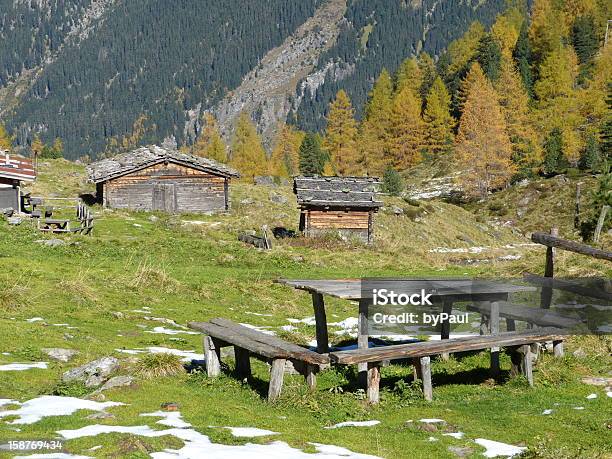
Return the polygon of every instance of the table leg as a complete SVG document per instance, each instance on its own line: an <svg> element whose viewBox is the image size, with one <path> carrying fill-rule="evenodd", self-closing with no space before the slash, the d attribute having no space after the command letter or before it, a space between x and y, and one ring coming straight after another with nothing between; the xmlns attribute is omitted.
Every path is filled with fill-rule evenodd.
<svg viewBox="0 0 612 459"><path fill-rule="evenodd" d="M370 300L368 299L361 299L359 302L358 329L358 349L367 349L369 336L368 335L368 311ZM367 379L368 363L358 363L359 379L362 386L366 386Z"/></svg>
<svg viewBox="0 0 612 459"><path fill-rule="evenodd" d="M449 339L450 335L450 321L448 320L441 323L441 339ZM452 308L453 302L449 300L444 300L443 305L443 313L450 315L452 312ZM449 353L442 353L441 356L442 360L449 360Z"/></svg>
<svg viewBox="0 0 612 459"><path fill-rule="evenodd" d="M499 335L499 304L496 300L490 303L490 321L491 335ZM491 350L491 376L496 378L499 374L500 367L499 364L499 355L500 347L492 347Z"/></svg>
<svg viewBox="0 0 612 459"><path fill-rule="evenodd" d="M314 310L316 325L317 353L329 353L329 344L328 337L327 322L324 302L323 295L319 293L312 293L313 306Z"/></svg>

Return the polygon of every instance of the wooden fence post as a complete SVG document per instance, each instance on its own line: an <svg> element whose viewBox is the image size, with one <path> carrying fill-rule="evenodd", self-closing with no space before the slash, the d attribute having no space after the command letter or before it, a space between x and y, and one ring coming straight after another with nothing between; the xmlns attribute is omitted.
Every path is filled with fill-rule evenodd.
<svg viewBox="0 0 612 459"><path fill-rule="evenodd" d="M602 208L598 221L593 238L594 243L598 243L601 232L606 219L607 214L609 210L610 206L606 205L605 204Z"/></svg>
<svg viewBox="0 0 612 459"><path fill-rule="evenodd" d="M548 278L554 278L554 265L555 249L552 247L547 247L546 252L546 258L545 271L544 276ZM541 309L549 309L551 304L552 298L553 293L552 286L543 286L541 293ZM558 237L558 228L552 227L550 232L551 236Z"/></svg>

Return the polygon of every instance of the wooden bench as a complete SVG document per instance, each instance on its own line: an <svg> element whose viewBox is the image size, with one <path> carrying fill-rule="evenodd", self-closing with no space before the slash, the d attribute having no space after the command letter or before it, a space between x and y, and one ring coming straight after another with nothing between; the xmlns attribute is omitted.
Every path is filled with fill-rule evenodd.
<svg viewBox="0 0 612 459"><path fill-rule="evenodd" d="M281 393L286 360L292 362L294 368L304 376L309 387L312 391L316 386L316 374L319 370L321 365L329 364L329 356L316 353L300 346L222 318L217 318L207 322L195 322L189 323L189 327L204 334L204 350L207 372L211 378L220 375L221 354L219 350L223 347L234 346L236 372L240 378L251 378L250 356L252 356L271 363L271 373L268 394L268 400L273 401L279 397Z"/></svg>
<svg viewBox="0 0 612 459"><path fill-rule="evenodd" d="M499 316L505 318L507 331L516 331L515 321L523 321L541 327L550 327L564 329L572 329L578 326L582 322L576 319L564 316L549 310L504 302L498 302ZM490 318L490 305L480 304L473 304L466 307L468 310L478 312L485 318L485 322Z"/></svg>
<svg viewBox="0 0 612 459"><path fill-rule="evenodd" d="M335 352L331 352L329 356L332 364L352 364L367 363L367 392L368 400L372 403L378 403L379 399L380 368L383 361L398 359L412 359L415 367L415 377L422 379L424 396L427 401L432 401L432 389L430 357L444 353L453 353L488 349L493 348L505 348L511 357L513 375L521 373L526 377L530 385L533 385L531 344L549 341L553 342L554 356L559 357L563 355L563 345L564 335L557 329L538 329L540 330L518 333L514 332L483 336L458 338L436 341L430 341L408 344Z"/></svg>

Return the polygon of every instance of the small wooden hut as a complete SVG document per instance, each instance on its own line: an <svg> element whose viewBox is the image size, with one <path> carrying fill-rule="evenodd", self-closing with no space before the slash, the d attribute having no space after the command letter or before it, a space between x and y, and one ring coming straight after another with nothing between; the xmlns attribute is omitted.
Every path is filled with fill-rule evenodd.
<svg viewBox="0 0 612 459"><path fill-rule="evenodd" d="M15 155L9 155L9 151L0 150L0 209L11 208L18 212L22 212L22 204L21 187L23 182L33 182L36 178L36 173L31 160Z"/></svg>
<svg viewBox="0 0 612 459"><path fill-rule="evenodd" d="M370 244L373 239L373 216L384 203L376 199L376 193L380 187L380 182L378 178L370 177L321 177L317 176L309 177L300 176L294 178L294 190L301 213L299 229L308 237L317 236L327 232L334 231L346 237L355 236Z"/></svg>
<svg viewBox="0 0 612 459"><path fill-rule="evenodd" d="M120 208L147 211L163 211L172 213L191 212L211 212L228 211L230 207L229 192L230 179L240 176L235 170L215 161L156 146L146 146L112 158L99 161L88 166L89 180L96 184L96 193L97 201L110 208Z"/></svg>

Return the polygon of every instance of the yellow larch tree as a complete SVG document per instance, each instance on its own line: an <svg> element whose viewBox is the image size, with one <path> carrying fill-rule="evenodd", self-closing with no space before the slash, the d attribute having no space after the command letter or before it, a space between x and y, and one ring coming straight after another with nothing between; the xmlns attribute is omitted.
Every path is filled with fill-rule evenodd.
<svg viewBox="0 0 612 459"><path fill-rule="evenodd" d="M455 121L450 112L451 97L440 77L437 77L434 82L427 96L426 105L423 116L425 123L425 149L432 158L436 158L440 155L449 151L453 142L453 130Z"/></svg>
<svg viewBox="0 0 612 459"><path fill-rule="evenodd" d="M490 190L507 185L516 169L511 159L512 153L511 143L507 131L506 123L499 101L499 97L489 80L483 75L477 78L467 94L456 140L456 150L458 162L458 168L463 171L459 179L468 195L485 197Z"/></svg>
<svg viewBox="0 0 612 459"><path fill-rule="evenodd" d="M215 160L223 163L227 163L227 147L221 136L216 119L212 114L207 112L203 117L203 129L192 149L192 154L199 156Z"/></svg>
<svg viewBox="0 0 612 459"><path fill-rule="evenodd" d="M323 142L323 148L329 152L334 170L340 175L356 175L361 173L356 141L357 133L357 124L354 117L354 111L349 98L344 90L340 90L337 94L335 100L331 102L327 119L327 125Z"/></svg>
<svg viewBox="0 0 612 459"><path fill-rule="evenodd" d="M391 119L391 135L389 143L389 147L391 158L391 165L395 170L402 171L415 165L422 160L421 151L423 147L425 139L425 125L421 117L421 103L420 99L409 85L406 85L395 97L392 110Z"/></svg>
<svg viewBox="0 0 612 459"><path fill-rule="evenodd" d="M299 149L305 134L297 131L289 125L282 123L278 127L274 146L270 160L270 173L275 176L288 178L299 174Z"/></svg>
<svg viewBox="0 0 612 459"><path fill-rule="evenodd" d="M265 175L268 170L267 157L264 149L262 145L261 138L257 131L255 126L246 112L242 112L238 118L231 149L232 154L230 164L240 172L244 178L251 178L258 176Z"/></svg>

